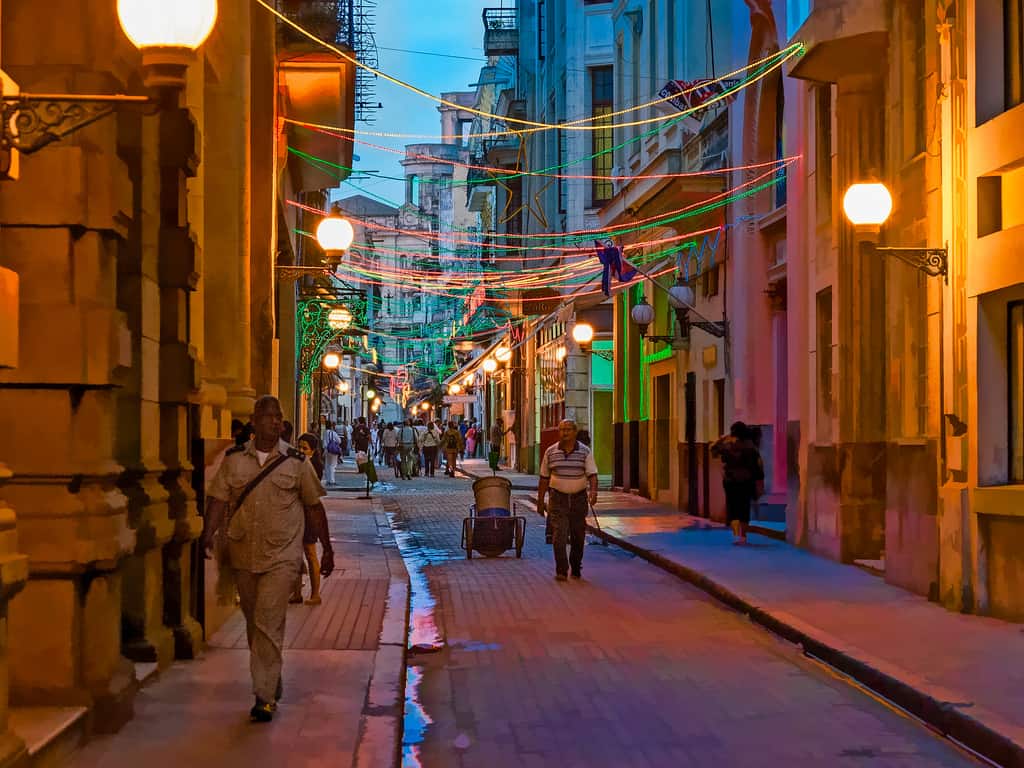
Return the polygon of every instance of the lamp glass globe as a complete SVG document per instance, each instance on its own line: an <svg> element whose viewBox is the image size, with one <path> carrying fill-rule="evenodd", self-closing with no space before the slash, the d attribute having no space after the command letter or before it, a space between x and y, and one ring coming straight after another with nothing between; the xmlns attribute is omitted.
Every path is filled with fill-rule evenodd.
<svg viewBox="0 0 1024 768"><path fill-rule="evenodd" d="M650 325L654 320L654 308L645 301L634 306L631 311L631 318L635 324L643 326Z"/></svg>
<svg viewBox="0 0 1024 768"><path fill-rule="evenodd" d="M456 383L452 383L449 387L449 394L454 395L458 395L462 390L461 384Z"/></svg>
<svg viewBox="0 0 1024 768"><path fill-rule="evenodd" d="M340 364L341 360L339 354L332 352L330 352L323 356L323 366L329 369L336 369Z"/></svg>
<svg viewBox="0 0 1024 768"><path fill-rule="evenodd" d="M885 223L891 213L893 206L893 199L891 194L884 184L876 182L852 184L847 190L843 199L843 209L849 221L855 226L880 226Z"/></svg>
<svg viewBox="0 0 1024 768"><path fill-rule="evenodd" d="M345 218L335 215L331 215L324 218L317 227L316 234L317 242L324 251L345 251L350 247L354 238L354 230L351 223Z"/></svg>
<svg viewBox="0 0 1024 768"><path fill-rule="evenodd" d="M496 360L492 358L489 358L483 362L482 366L483 370L487 373L492 373L496 371L498 366Z"/></svg>
<svg viewBox="0 0 1024 768"><path fill-rule="evenodd" d="M567 354L567 349L563 344L556 349L555 357L556 356L556 361L561 362L566 358Z"/></svg>
<svg viewBox="0 0 1024 768"><path fill-rule="evenodd" d="M695 300L695 294L693 288L682 283L678 283L669 288L669 302L674 309L684 309L694 306Z"/></svg>
<svg viewBox="0 0 1024 768"><path fill-rule="evenodd" d="M502 345L497 348L494 353L495 359L499 362L507 362L511 357L511 351L509 347Z"/></svg>
<svg viewBox="0 0 1024 768"><path fill-rule="evenodd" d="M121 27L131 42L140 49L155 48L182 48L194 50L202 44L210 33L217 18L217 0L117 0L117 12Z"/></svg>
<svg viewBox="0 0 1024 768"><path fill-rule="evenodd" d="M349 328L353 319L351 311L346 307L341 307L330 310L327 321L329 327L333 330L345 330Z"/></svg>
<svg viewBox="0 0 1024 768"><path fill-rule="evenodd" d="M574 341L580 344L590 343L593 339L594 335L594 331L593 326L588 323L577 323L573 328L572 334Z"/></svg>
<svg viewBox="0 0 1024 768"><path fill-rule="evenodd" d="M373 400L377 395L376 391L371 388L366 390L366 399Z"/></svg>

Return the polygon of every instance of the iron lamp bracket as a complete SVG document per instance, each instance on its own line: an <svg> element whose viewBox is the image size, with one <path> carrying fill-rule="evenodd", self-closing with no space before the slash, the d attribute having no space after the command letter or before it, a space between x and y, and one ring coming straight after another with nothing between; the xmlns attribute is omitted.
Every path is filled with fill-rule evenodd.
<svg viewBox="0 0 1024 768"><path fill-rule="evenodd" d="M873 246L873 250L884 255L892 256L928 275L933 277L942 276L948 284L948 248L925 248L887 247Z"/></svg>
<svg viewBox="0 0 1024 768"><path fill-rule="evenodd" d="M115 112L120 107L126 105L149 105L155 103L149 96L67 94L36 94L25 93L16 95L3 95L2 100L2 116L3 124L0 146L4 151L15 150L23 154L29 155Z"/></svg>

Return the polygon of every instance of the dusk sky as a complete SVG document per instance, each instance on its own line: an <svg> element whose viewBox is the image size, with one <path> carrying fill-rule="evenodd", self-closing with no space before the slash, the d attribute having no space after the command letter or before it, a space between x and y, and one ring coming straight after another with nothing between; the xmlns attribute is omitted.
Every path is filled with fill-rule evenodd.
<svg viewBox="0 0 1024 768"><path fill-rule="evenodd" d="M475 82L485 61L482 48L483 26L481 16L484 6L501 6L500 0L441 0L429 3L418 0L380 0L376 13L376 39L379 49L380 70L436 95L446 91L471 90L468 85ZM436 103L379 78L375 98L383 104L374 125L356 123L357 130L440 135L440 122ZM353 164L357 169L374 170L388 176L401 177L400 156L357 144L354 151L361 159ZM397 204L403 201L403 182L380 179L364 179L341 185L342 197L360 193L355 185ZM359 133L357 138L401 150L406 143L431 141L427 139L380 138ZM410 53L390 49L402 49L464 58Z"/></svg>

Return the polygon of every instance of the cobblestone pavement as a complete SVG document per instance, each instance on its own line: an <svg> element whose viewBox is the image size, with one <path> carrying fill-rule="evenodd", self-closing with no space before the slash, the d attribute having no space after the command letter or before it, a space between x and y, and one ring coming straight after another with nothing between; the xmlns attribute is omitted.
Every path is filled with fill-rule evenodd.
<svg viewBox="0 0 1024 768"><path fill-rule="evenodd" d="M473 499L468 481L439 478L399 482L380 494L398 537L413 585L412 643L439 640L440 651L409 656L403 765L410 768L534 766L634 768L680 766L977 766L975 759L802 656L796 648L777 639L690 586L614 547L587 546L582 581L554 582L550 548L544 545L542 521L529 514L523 560L509 552L499 558L466 557L460 546L461 521Z"/></svg>

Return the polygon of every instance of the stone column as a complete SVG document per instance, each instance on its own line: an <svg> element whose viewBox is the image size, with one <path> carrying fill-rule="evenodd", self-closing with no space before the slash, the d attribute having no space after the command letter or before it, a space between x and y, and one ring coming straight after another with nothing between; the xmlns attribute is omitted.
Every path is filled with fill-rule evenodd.
<svg viewBox="0 0 1024 768"><path fill-rule="evenodd" d="M121 561L134 547L134 535L126 524L127 499L116 487L122 469L114 457L116 368L133 365L127 329L116 304L117 250L126 237L133 210L130 182L118 153L119 121L111 116L30 157L21 157L20 180L0 185L0 264L20 275L19 368L0 373L0 457L13 473L3 495L18 512L19 548L28 556L30 580L8 608L10 689L12 703L91 705L93 727L101 731L117 727L130 716L136 684L133 667L121 654ZM2 4L4 69L28 92L126 92L138 55L119 30L115 5L63 0L42 4L29 0L8 0Z"/></svg>
<svg viewBox="0 0 1024 768"><path fill-rule="evenodd" d="M203 151L205 188L203 192L205 229L202 245L205 254L203 275L205 295L211 298L204 305L205 329L204 379L213 384L222 386L228 391L227 405L233 416L246 421L251 414L256 392L252 385L251 345L252 335L251 309L250 218L251 193L250 174L251 69L249 52L250 6L245 0L221 0L219 14L222 19L232 19L232 24L216 24L204 46L206 71L203 101Z"/></svg>
<svg viewBox="0 0 1024 768"><path fill-rule="evenodd" d="M137 662L155 662L164 667L174 658L173 638L163 621L163 573L162 548L173 535L173 523L168 516L168 493L159 481L165 469L159 458L159 346L160 312L156 240L159 208L157 177L154 148L158 139L158 120L135 112L119 116L126 136L120 143L120 152L132 184L134 200L129 235L117 251L117 306L124 314L130 336L131 356L139 364L118 369L116 394L117 422L114 456L125 469L117 484L128 500L128 524L137 533L134 551L124 564L125 581L122 597L122 646L125 656Z"/></svg>
<svg viewBox="0 0 1024 768"><path fill-rule="evenodd" d="M886 488L886 265L881 257L870 250L845 221L840 225L835 290L835 315L838 329L837 400L839 423L837 467L841 468L839 509L840 559L879 558L884 547L884 523ZM884 172L884 93L881 78L863 76L842 80L838 85L837 114L837 189L844 190L853 182Z"/></svg>
<svg viewBox="0 0 1024 768"><path fill-rule="evenodd" d="M566 335L566 385L565 396L566 418L575 420L579 430L590 430L590 346L584 348L574 341L571 334L574 323L568 323Z"/></svg>
<svg viewBox="0 0 1024 768"><path fill-rule="evenodd" d="M159 393L160 437L160 457L166 469L161 479L168 492L168 516L173 522L173 538L163 547L164 617L174 636L176 658L193 658L202 646L202 629L192 616L192 543L202 533L202 521L197 514L196 495L192 487L191 443L198 430L198 409L191 405L198 397L200 385L193 347L190 343L189 307L198 278L196 267L196 244L188 225L186 180L195 175L199 161L197 128L189 108L181 106L181 94L170 91L162 93L157 152L159 186L158 273L160 297Z"/></svg>
<svg viewBox="0 0 1024 768"><path fill-rule="evenodd" d="M10 768L28 763L25 743L8 729L8 692L9 686L7 640L7 611L9 600L23 588L28 576L28 562L26 557L18 552L17 532L15 511L0 498L0 768ZM18 284L17 273L0 267L0 370L17 366L18 354ZM5 465L0 464L0 489L12 473Z"/></svg>

